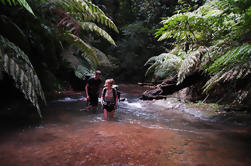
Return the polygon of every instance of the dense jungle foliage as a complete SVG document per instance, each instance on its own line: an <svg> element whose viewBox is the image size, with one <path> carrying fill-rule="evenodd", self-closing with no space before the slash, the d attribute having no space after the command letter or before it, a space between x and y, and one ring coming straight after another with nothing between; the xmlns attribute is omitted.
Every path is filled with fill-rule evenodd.
<svg viewBox="0 0 251 166"><path fill-rule="evenodd" d="M40 106L41 101L46 102L43 91L48 92L62 89L65 82L70 86L73 75L83 80L88 75L93 73L97 68L100 63L99 56L106 58L100 51L91 45L92 40L96 37L102 37L112 45L116 45L114 41L104 28L110 29L118 33L118 29L111 19L97 6L90 1L85 0L81 1L70 0L46 1L5 0L1 1L0 12L0 22L1 26L0 41L0 70L1 87L3 94L1 100L6 101L11 94L13 87L7 82L10 80L9 75L14 80L16 88L20 89L26 99L30 101L36 108L41 117ZM93 32L93 37L90 33Z"/></svg>
<svg viewBox="0 0 251 166"><path fill-rule="evenodd" d="M129 0L7 0L1 0L0 5L0 85L2 90L1 99L1 108L24 96L34 106L41 117L40 108L46 100L51 92L72 87L82 91L84 80L97 69L101 69L105 77L113 77L119 82L132 82L161 81L178 75L178 84L195 72L200 72L205 78L204 82L197 83L189 89L198 91L198 96L215 98L215 102L222 101L235 104L247 104L250 99L250 74L251 70L250 57L251 49L250 42L251 14L250 1L245 0Z"/></svg>
<svg viewBox="0 0 251 166"><path fill-rule="evenodd" d="M154 34L157 28L161 28L159 23L163 17L171 16L175 13L179 11L192 10L198 8L203 2L203 0L198 0L196 1L190 0L185 3L183 1L171 0L119 0L121 1L113 0L96 0L92 2L96 3L109 14L119 28L120 29L120 33L114 36L118 47L102 46L101 45L107 54L109 58L110 54L113 58L113 63L117 64L117 68L115 68L112 72L117 79L121 82L142 82L147 81L144 75L147 68L143 66L147 60L154 55L157 55L169 48L169 41L165 41L161 43L154 38Z"/></svg>
<svg viewBox="0 0 251 166"><path fill-rule="evenodd" d="M195 87L201 89L200 95L204 94L215 99L214 101L225 101L236 105L241 104L250 104L251 86L251 43L251 1L245 0L209 0L197 9L190 12L180 12L172 16L162 20L162 27L158 29L155 34L159 41L168 40L173 39L172 46L168 51L157 56L151 58L145 63L151 66L147 69L146 76L151 74L157 79L167 79L174 76L178 76L177 85L183 82L185 78L198 71L208 79L201 87Z"/></svg>

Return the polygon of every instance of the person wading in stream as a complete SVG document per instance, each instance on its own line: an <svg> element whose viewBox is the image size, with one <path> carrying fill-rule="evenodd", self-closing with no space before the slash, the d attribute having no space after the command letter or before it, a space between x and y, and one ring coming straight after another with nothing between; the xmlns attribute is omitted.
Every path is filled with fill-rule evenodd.
<svg viewBox="0 0 251 166"><path fill-rule="evenodd" d="M101 91L101 84L102 82L100 78L101 74L101 71L97 70L95 73L94 77L92 77L88 79L85 87L85 91L88 105L86 108L88 110L93 110L94 112L94 114L97 110L98 102L98 98Z"/></svg>
<svg viewBox="0 0 251 166"><path fill-rule="evenodd" d="M101 97L101 105L103 106L104 112L104 119L108 120L109 119L113 118L115 110L117 107L118 102L118 98L116 94L116 91L112 86L113 79L107 79L105 82L105 87L103 89Z"/></svg>

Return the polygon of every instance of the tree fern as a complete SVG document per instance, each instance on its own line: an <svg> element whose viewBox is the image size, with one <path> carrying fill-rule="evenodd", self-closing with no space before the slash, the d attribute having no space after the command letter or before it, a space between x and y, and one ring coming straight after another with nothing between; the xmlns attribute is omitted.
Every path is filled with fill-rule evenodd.
<svg viewBox="0 0 251 166"><path fill-rule="evenodd" d="M33 68L32 64L30 62L28 57L22 50L6 39L1 36L0 35L1 51L2 51L1 55L3 70L7 73L13 78L16 83L16 87L20 89L24 95L27 100L28 100L36 107L40 117L42 117L39 106L38 95L46 103L44 95L40 82L36 73Z"/></svg>
<svg viewBox="0 0 251 166"><path fill-rule="evenodd" d="M83 53L82 56L86 61L90 63L91 66L97 66L99 63L97 56L96 57L95 52L90 45L81 38L81 31L90 31L94 32L105 39L113 45L116 45L113 39L108 33L93 22L89 21L95 21L99 23L107 26L118 32L118 31L115 25L104 13L104 12L95 5L89 1L85 0L61 0L53 2L56 6L61 8L54 8L54 12L56 12L60 17L57 25L60 27L63 27L63 31L65 39L63 40L69 41L69 43L80 49Z"/></svg>
<svg viewBox="0 0 251 166"><path fill-rule="evenodd" d="M225 54L216 60L215 61L208 69L209 72L211 73L215 73L220 71L223 67L231 64L244 62L249 61L251 60L251 45L249 44L244 44L244 45L237 47L229 51Z"/></svg>
<svg viewBox="0 0 251 166"><path fill-rule="evenodd" d="M235 48L229 51L225 54L217 59L210 67L209 65L208 71L214 76L205 84L204 88L204 92L208 92L211 89L219 82L225 82L227 81L240 79L244 78L251 73L251 45L249 44L245 44L243 45Z"/></svg>
<svg viewBox="0 0 251 166"><path fill-rule="evenodd" d="M112 29L116 32L118 33L118 30L116 26L110 18L108 18L100 8L92 3L92 2L85 0L61 0L53 2L54 3L58 6L62 8L66 11L70 12L70 15L76 19L80 21L80 20L85 21L95 21L99 23L107 26Z"/></svg>
<svg viewBox="0 0 251 166"><path fill-rule="evenodd" d="M209 93L209 91L217 85L222 85L227 82L234 83L230 85L236 85L232 90L232 94L236 95L236 99L242 99L249 96L251 84L243 81L250 77L251 71L251 47L250 43L251 23L251 9L250 11L251 1L245 0L207 0L204 5L203 5L194 11L180 14L176 14L162 21L162 26L155 34L159 41L167 39L175 39L172 43L177 49L176 54L178 55L183 54L185 58L177 70L178 74L178 85L189 75L194 72L201 71L211 77L203 87L205 93ZM164 62L153 63L149 58L152 65L148 70L155 72ZM184 51L189 52L184 55L184 52L181 48L187 43L189 47ZM241 88L238 84L240 79L243 84Z"/></svg>
<svg viewBox="0 0 251 166"><path fill-rule="evenodd" d="M195 44L201 46L199 45L209 46L213 40L216 40L223 37L236 37L238 28L236 26L241 19L241 17L239 14L233 13L230 14L224 13L224 9L218 7L216 3L220 0L214 0L212 1L208 0L205 4L193 12L189 12L180 14L176 14L166 19L161 22L163 25L155 34L159 41L170 38L174 38L176 44L181 44L187 42ZM233 34L229 35L230 31Z"/></svg>
<svg viewBox="0 0 251 166"><path fill-rule="evenodd" d="M207 52L207 49L204 47L200 47L198 50L194 51L187 55L185 56L187 57L183 60L179 69L178 76L178 80L177 84L180 84L185 78L188 75L192 72L194 72L199 69L198 66L199 66L201 62L201 58L203 55L203 54Z"/></svg>
<svg viewBox="0 0 251 166"><path fill-rule="evenodd" d="M4 5L16 6L18 4L22 6L28 11L32 14L34 15L33 11L29 5L26 0L1 0L0 3L2 3Z"/></svg>
<svg viewBox="0 0 251 166"><path fill-rule="evenodd" d="M213 88L220 82L225 82L236 79L240 79L245 77L250 74L251 74L251 62L247 62L243 64L237 64L231 68L232 67L225 68L221 71L217 72L213 77L211 77L203 87L203 91L204 93L207 92Z"/></svg>
<svg viewBox="0 0 251 166"><path fill-rule="evenodd" d="M173 54L167 53L163 53L161 54L153 57L148 60L145 64L146 65L151 65L146 72L146 74L144 75L148 76L151 74L153 74L155 77L163 79L166 78L168 78L177 74L177 70L181 61L181 59L180 57Z"/></svg>
<svg viewBox="0 0 251 166"><path fill-rule="evenodd" d="M196 15L192 13L188 13L190 14L177 14L173 16L166 20L161 21L164 25L163 27L159 29L156 33L156 37L159 37L158 41L159 41L170 38L175 38L177 43L181 43L186 41L195 42L206 38L202 36L203 34L204 28L206 28L210 25L204 20L202 16Z"/></svg>

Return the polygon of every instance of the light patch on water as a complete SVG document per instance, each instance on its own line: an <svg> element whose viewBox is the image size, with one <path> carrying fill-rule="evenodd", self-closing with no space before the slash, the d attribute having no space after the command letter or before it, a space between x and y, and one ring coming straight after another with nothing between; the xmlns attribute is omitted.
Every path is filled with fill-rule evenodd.
<svg viewBox="0 0 251 166"><path fill-rule="evenodd" d="M96 116L95 119L94 119L90 122L97 122L106 121L103 116L103 113L102 115Z"/></svg>
<svg viewBox="0 0 251 166"><path fill-rule="evenodd" d="M180 101L179 102L177 98L168 98L164 100L157 100L153 102L153 105L164 107L170 109L176 109L180 107L182 105Z"/></svg>
<svg viewBox="0 0 251 166"><path fill-rule="evenodd" d="M57 101L52 101L55 102L74 102L81 101L85 101L88 100L84 97L82 97L75 99L77 98L66 97L65 98L56 100Z"/></svg>
<svg viewBox="0 0 251 166"><path fill-rule="evenodd" d="M40 126L34 127L37 128L41 129L45 128L43 125L38 125Z"/></svg>
<svg viewBox="0 0 251 166"><path fill-rule="evenodd" d="M122 107L128 108L132 108L141 109L142 107L141 103L137 102L128 102L127 100L120 104Z"/></svg>
<svg viewBox="0 0 251 166"><path fill-rule="evenodd" d="M147 128L158 129L165 129L165 128L158 125L151 125L146 127L149 127Z"/></svg>
<svg viewBox="0 0 251 166"><path fill-rule="evenodd" d="M200 110L195 108L188 108L185 103L183 103L176 98L166 98L168 99L161 100L157 100L153 102L153 105L167 109L168 109L169 113L170 112L182 113L183 114L183 118L189 119L194 118L198 118L202 120L210 120L210 112L204 110ZM166 111L165 109L164 111ZM184 114L185 113L187 114Z"/></svg>
<svg viewBox="0 0 251 166"><path fill-rule="evenodd" d="M182 132L195 133L200 133L192 130L181 129L177 128L173 128L167 127L167 129L175 131Z"/></svg>
<svg viewBox="0 0 251 166"><path fill-rule="evenodd" d="M202 113L203 112L196 109L190 108L185 108L181 110L183 110L183 111L192 115L197 118L204 119L203 116L205 115Z"/></svg>

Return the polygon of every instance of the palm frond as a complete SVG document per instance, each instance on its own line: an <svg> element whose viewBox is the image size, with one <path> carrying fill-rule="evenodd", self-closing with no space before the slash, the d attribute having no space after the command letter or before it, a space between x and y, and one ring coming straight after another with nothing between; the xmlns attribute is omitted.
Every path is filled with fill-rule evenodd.
<svg viewBox="0 0 251 166"><path fill-rule="evenodd" d="M38 98L38 95L46 104L46 102L42 88L40 82L36 73L32 65L29 60L28 56L19 48L14 44L10 42L6 39L4 37L0 36L0 42L2 47L1 50L2 53L0 54L3 62L1 65L3 66L4 71L12 77L16 83L16 87L21 90L27 100L29 100L36 108L41 118L42 116L40 110Z"/></svg>

